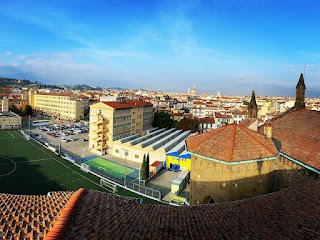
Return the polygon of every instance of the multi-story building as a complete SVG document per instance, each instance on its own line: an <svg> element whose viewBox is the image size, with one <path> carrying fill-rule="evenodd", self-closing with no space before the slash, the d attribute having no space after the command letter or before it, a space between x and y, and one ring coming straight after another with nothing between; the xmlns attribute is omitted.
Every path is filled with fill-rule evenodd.
<svg viewBox="0 0 320 240"><path fill-rule="evenodd" d="M88 116L89 110L89 97L83 95L79 95L77 98L77 100L82 101L83 105L84 113L85 116Z"/></svg>
<svg viewBox="0 0 320 240"><path fill-rule="evenodd" d="M44 114L65 120L80 120L80 118L84 116L84 110L83 101L78 100L76 95L68 93L42 93L30 90L29 93L29 103L35 111Z"/></svg>
<svg viewBox="0 0 320 240"><path fill-rule="evenodd" d="M125 100L127 101L115 102L101 102L91 105L90 110L90 115L89 119L90 123L89 146L92 149L96 151L96 153L103 154L107 153L112 146L112 142L125 137L136 134L143 135L147 132L148 129L152 128L153 114L153 109L152 104L140 101Z"/></svg>
<svg viewBox="0 0 320 240"><path fill-rule="evenodd" d="M9 99L5 97L4 96L1 100L0 98L0 113L1 111L5 112L8 111L9 107Z"/></svg>
<svg viewBox="0 0 320 240"><path fill-rule="evenodd" d="M21 109L28 104L28 101L23 99L9 99L9 107L14 106L18 109Z"/></svg>

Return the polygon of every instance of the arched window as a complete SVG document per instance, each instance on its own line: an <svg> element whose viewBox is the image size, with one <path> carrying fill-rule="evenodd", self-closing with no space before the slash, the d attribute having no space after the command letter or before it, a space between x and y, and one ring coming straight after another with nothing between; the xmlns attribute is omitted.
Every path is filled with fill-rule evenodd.
<svg viewBox="0 0 320 240"><path fill-rule="evenodd" d="M203 201L203 204L214 204L215 202L211 196L210 195L206 197L205 197Z"/></svg>

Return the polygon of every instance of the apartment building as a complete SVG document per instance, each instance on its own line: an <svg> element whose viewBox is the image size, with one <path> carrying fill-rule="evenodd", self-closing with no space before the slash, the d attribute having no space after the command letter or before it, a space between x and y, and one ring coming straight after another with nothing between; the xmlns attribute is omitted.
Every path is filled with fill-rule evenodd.
<svg viewBox="0 0 320 240"><path fill-rule="evenodd" d="M89 143L89 147L98 154L106 154L112 147L112 142L122 138L137 134L140 135L145 135L148 129L152 128L153 114L153 108L152 104L141 101L127 100L116 102L101 102L91 105L89 118L90 124Z"/></svg>
<svg viewBox="0 0 320 240"><path fill-rule="evenodd" d="M80 120L80 118L84 116L84 110L83 101L78 100L76 94L58 92L60 93L44 92L40 92L29 90L29 103L36 112L44 114L65 120Z"/></svg>
<svg viewBox="0 0 320 240"><path fill-rule="evenodd" d="M22 108L28 104L28 101L23 99L9 99L9 107L14 106L18 109L21 109Z"/></svg>
<svg viewBox="0 0 320 240"><path fill-rule="evenodd" d="M8 110L9 108L9 99L6 97L2 97L4 98L0 98L0 112L3 111L1 112L6 112L10 110Z"/></svg>

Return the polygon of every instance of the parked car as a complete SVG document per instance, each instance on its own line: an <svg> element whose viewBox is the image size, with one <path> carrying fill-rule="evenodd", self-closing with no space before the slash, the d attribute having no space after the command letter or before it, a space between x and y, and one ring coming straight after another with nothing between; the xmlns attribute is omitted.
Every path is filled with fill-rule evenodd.
<svg viewBox="0 0 320 240"><path fill-rule="evenodd" d="M68 140L72 141L76 140L74 138L69 138Z"/></svg>
<svg viewBox="0 0 320 240"><path fill-rule="evenodd" d="M69 142L70 140L71 139L61 138L61 141L64 142Z"/></svg>
<svg viewBox="0 0 320 240"><path fill-rule="evenodd" d="M88 140L84 138L80 138L79 140L83 142L88 141Z"/></svg>

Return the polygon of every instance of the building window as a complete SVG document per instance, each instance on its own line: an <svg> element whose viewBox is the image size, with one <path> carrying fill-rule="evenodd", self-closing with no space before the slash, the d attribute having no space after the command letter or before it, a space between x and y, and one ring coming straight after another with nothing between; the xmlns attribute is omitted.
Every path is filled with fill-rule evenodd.
<svg viewBox="0 0 320 240"><path fill-rule="evenodd" d="M136 156L134 157L138 159L139 157L139 155L134 155Z"/></svg>
<svg viewBox="0 0 320 240"><path fill-rule="evenodd" d="M115 153L119 153L119 150L117 149L115 149Z"/></svg>

